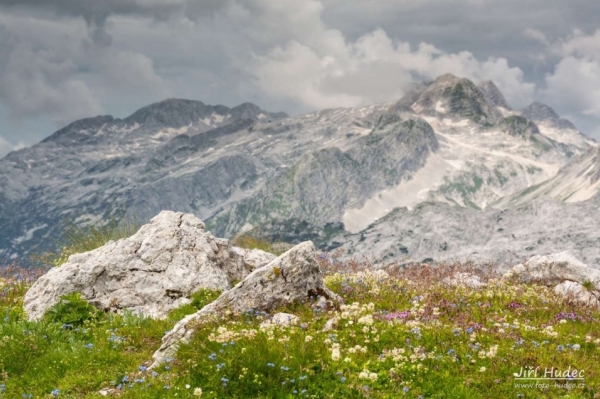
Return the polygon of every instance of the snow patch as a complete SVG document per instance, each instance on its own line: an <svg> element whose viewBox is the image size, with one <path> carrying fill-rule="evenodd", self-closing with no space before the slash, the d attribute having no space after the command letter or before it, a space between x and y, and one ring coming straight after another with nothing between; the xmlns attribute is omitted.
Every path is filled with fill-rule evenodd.
<svg viewBox="0 0 600 399"><path fill-rule="evenodd" d="M248 223L246 223L240 230L239 234L242 234L252 230L255 227L252 224Z"/></svg>
<svg viewBox="0 0 600 399"><path fill-rule="evenodd" d="M166 128L161 130L157 133L151 136L153 138L169 137L181 134L185 134L192 126L191 122L190 125L181 127L182 128Z"/></svg>
<svg viewBox="0 0 600 399"><path fill-rule="evenodd" d="M549 176L555 176L561 165L559 164L549 164L536 161L522 156L501 151L491 150L486 148L478 147L474 145L468 144L448 135L436 131L436 134L457 145L464 148L469 149L475 152L481 153L490 156L508 158L522 165L534 166L541 169Z"/></svg>
<svg viewBox="0 0 600 399"><path fill-rule="evenodd" d="M431 154L428 158L426 164L416 172L411 180L403 181L395 187L375 193L375 195L366 201L362 208L347 209L344 214L342 220L346 230L355 233L364 229L373 222L389 213L393 209L399 207L406 207L410 209L421 202L427 200L429 192L435 190L444 183L444 178L450 175L455 168L443 159L438 154Z"/></svg>
<svg viewBox="0 0 600 399"><path fill-rule="evenodd" d="M560 143L571 145L584 149L595 144L577 131L572 129L562 129L554 127L545 122L538 124L540 133L551 139Z"/></svg>
<svg viewBox="0 0 600 399"><path fill-rule="evenodd" d="M200 118L199 121L208 126L213 127L223 122L226 118L225 116L213 112L210 116L204 118Z"/></svg>
<svg viewBox="0 0 600 399"><path fill-rule="evenodd" d="M447 112L445 108L443 106L442 101L437 101L435 105L435 111L439 113L445 114Z"/></svg>
<svg viewBox="0 0 600 399"><path fill-rule="evenodd" d="M222 115L215 113L213 113L212 116L213 120L218 124L224 121L225 119L226 118Z"/></svg>
<svg viewBox="0 0 600 399"><path fill-rule="evenodd" d="M25 241L31 240L32 239L35 232L36 231L44 228L47 227L47 224L43 224L34 227L26 231L24 236L19 237L12 240L12 243L16 245L20 244Z"/></svg>
<svg viewBox="0 0 600 399"><path fill-rule="evenodd" d="M118 130L119 132L124 134L128 134L140 128L142 126L137 122L132 125L131 126L127 125Z"/></svg>
<svg viewBox="0 0 600 399"><path fill-rule="evenodd" d="M441 124L447 127L464 127L468 126L470 122L469 121L468 119L464 119L457 121L448 118L444 118L443 120L442 118Z"/></svg>

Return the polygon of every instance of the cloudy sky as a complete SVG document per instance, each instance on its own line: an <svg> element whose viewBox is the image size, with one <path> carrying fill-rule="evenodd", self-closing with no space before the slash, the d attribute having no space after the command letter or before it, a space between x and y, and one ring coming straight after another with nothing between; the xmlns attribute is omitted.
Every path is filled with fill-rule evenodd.
<svg viewBox="0 0 600 399"><path fill-rule="evenodd" d="M399 99L411 81L428 80L447 72L476 80L493 79L515 109L536 100L546 102L592 137L600 138L600 2L585 0L135 0L0 0L0 157L12 149L33 144L74 119L102 114L124 117L146 104L171 97L187 98L233 106L248 100L270 111L284 111L293 114L331 107L352 106Z"/></svg>

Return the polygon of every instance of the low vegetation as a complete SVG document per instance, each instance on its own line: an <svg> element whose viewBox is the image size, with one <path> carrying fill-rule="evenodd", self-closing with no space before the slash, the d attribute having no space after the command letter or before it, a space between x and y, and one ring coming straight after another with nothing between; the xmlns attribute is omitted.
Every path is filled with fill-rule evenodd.
<svg viewBox="0 0 600 399"><path fill-rule="evenodd" d="M345 304L336 310L314 300L278 310L297 315L300 320L296 325L281 327L263 324L268 315L257 310L241 314L224 314L221 319L199 326L193 341L181 347L175 359L169 359L153 370L149 370L150 360L162 337L181 318L215 299L218 292L200 291L192 299L192 303L176 310L166 320L153 320L129 314L101 314L74 295L65 298L39 322L26 321L22 308L22 298L36 275L22 273L16 268L4 269L0 282L0 398L94 398L102 388L112 397L131 398L518 398L597 398L600 385L600 325L598 310L580 307L557 296L548 288L525 282L505 283L491 275L480 273L489 286L477 289L444 285L442 279L465 269L465 265L447 265L439 268L411 267L387 274L379 271L357 271L362 265L338 262L324 256L321 260L327 285L344 299ZM570 373L568 378L557 380L519 380L524 371L544 378L550 373ZM325 324L332 319L338 320L330 331L324 331Z"/></svg>
<svg viewBox="0 0 600 399"><path fill-rule="evenodd" d="M65 228L61 237L54 242L55 249L40 255L34 255L31 260L36 264L40 264L46 266L60 266L66 262L70 255L86 252L96 249L104 245L110 241L116 241L120 239L129 237L137 232L141 227L135 219L118 222L113 218L109 223L105 224L95 223L91 223L83 227L73 223L68 223Z"/></svg>
<svg viewBox="0 0 600 399"><path fill-rule="evenodd" d="M290 246L280 242L275 242L272 240L258 228L254 228L251 230L237 235L231 240L231 244L238 247L249 249L258 249L278 255L280 255L286 251Z"/></svg>

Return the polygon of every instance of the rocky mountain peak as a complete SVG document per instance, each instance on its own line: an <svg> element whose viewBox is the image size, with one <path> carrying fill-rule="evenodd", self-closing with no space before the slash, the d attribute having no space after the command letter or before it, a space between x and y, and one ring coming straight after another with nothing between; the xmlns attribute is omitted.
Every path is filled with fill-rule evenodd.
<svg viewBox="0 0 600 399"><path fill-rule="evenodd" d="M522 115L527 118L536 121L543 121L549 119L558 119L559 117L555 110L549 106L545 104L538 102L533 102L522 110Z"/></svg>
<svg viewBox="0 0 600 399"><path fill-rule="evenodd" d="M209 117L214 113L224 116L230 110L226 107L221 105L213 106L207 105L200 101L181 99L168 99L163 101L151 104L138 110L128 117L123 120L128 124L137 124L148 126L161 126L177 128L198 122L201 119Z"/></svg>
<svg viewBox="0 0 600 399"><path fill-rule="evenodd" d="M539 102L534 102L522 110L522 114L523 116L536 122L545 122L555 127L563 129L570 129L577 130L575 126L569 120L559 117L559 116L554 109L547 105Z"/></svg>
<svg viewBox="0 0 600 399"><path fill-rule="evenodd" d="M230 110L231 116L235 119L250 119L256 121L264 121L284 118L288 116L288 115L282 112L276 113L270 113L263 110L255 104L248 102L244 102Z"/></svg>
<svg viewBox="0 0 600 399"><path fill-rule="evenodd" d="M481 123L491 122L497 119L500 115L499 111L495 109L494 105L488 102L482 90L471 81L465 78L461 78L449 73L440 76L426 89L422 92L417 100L412 107L415 112L427 115L436 116L445 116L466 118Z"/></svg>
<svg viewBox="0 0 600 399"><path fill-rule="evenodd" d="M101 128L103 125L116 121L111 115L103 115L101 116L91 117L78 120L57 131L42 141L42 143L62 141L63 140L71 140L82 135L82 132L95 132Z"/></svg>
<svg viewBox="0 0 600 399"><path fill-rule="evenodd" d="M489 103L497 107L502 107L507 109L511 109L510 108L505 99L503 95L499 89L494 83L491 79L478 83L478 87L482 92Z"/></svg>

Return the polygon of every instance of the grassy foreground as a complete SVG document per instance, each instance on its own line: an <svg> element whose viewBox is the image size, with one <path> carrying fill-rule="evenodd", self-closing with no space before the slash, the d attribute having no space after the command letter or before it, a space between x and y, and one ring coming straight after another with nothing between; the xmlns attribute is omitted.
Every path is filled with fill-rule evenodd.
<svg viewBox="0 0 600 399"><path fill-rule="evenodd" d="M327 310L307 301L282 310L297 315L301 322L291 327L261 326L265 315L260 312L224 315L222 319L200 326L192 342L180 348L176 359L170 359L153 372L146 368L163 335L181 318L213 300L218 293L203 291L194 296L193 303L175 311L168 319L160 321L131 316L96 314L72 297L40 322L26 322L22 309L22 299L34 276L17 278L6 269L0 279L0 398L98 398L100 389L110 388L108 396L127 398L535 398L598 398L600 390L600 323L598 310L578 307L556 296L549 288L523 283L504 283L491 278L488 287L476 290L443 286L439 281L453 269L406 269L389 277L375 272L339 272L349 269L323 258L323 268L329 270L325 283L347 303L338 310ZM514 374L520 374L522 369L537 371L537 377L568 373L584 379L537 380L517 380ZM332 331L322 331L325 323L335 316L339 321Z"/></svg>

